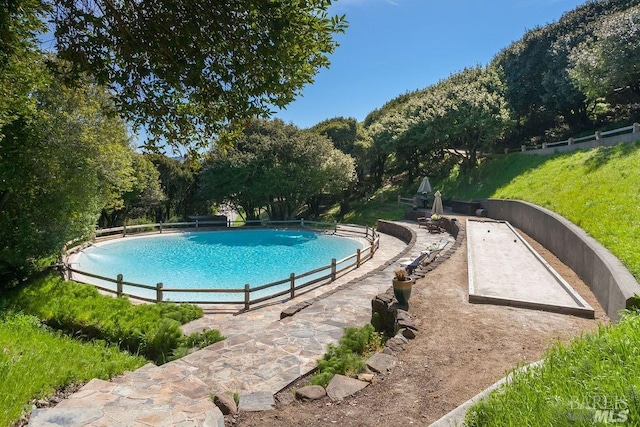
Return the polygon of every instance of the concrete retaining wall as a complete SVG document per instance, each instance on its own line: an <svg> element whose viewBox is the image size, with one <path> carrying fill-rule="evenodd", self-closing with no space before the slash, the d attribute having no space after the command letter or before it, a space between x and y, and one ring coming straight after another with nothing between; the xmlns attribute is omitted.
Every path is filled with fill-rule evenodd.
<svg viewBox="0 0 640 427"><path fill-rule="evenodd" d="M483 204L490 218L505 220L522 230L549 250L564 263L575 271L590 288L609 317L616 323L619 319L619 310L632 307L634 294L640 295L640 285L618 259L594 239L586 234L583 230L563 217L549 210L527 202L511 200L487 199Z"/></svg>
<svg viewBox="0 0 640 427"><path fill-rule="evenodd" d="M414 232L409 228L393 222L382 220L378 220L376 228L377 231L383 233L396 237L408 244L412 244L415 243L416 236Z"/></svg>

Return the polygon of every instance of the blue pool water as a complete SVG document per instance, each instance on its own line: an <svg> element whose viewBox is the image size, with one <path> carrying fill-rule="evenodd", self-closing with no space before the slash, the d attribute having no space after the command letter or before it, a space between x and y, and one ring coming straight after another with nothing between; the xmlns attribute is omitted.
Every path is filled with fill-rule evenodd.
<svg viewBox="0 0 640 427"><path fill-rule="evenodd" d="M242 289L246 283L254 287L288 278L291 273L300 274L330 264L333 257L339 260L351 255L363 247L361 242L353 239L298 230L268 230L260 229L207 232L180 233L128 238L98 243L85 249L71 259L73 268L98 275L115 279L118 274L123 274L124 281L153 286L160 282L167 288L210 289ZM173 301L196 300L200 301L227 300L242 300L242 294L180 294L167 292L164 299ZM126 288L125 293L154 298L155 291ZM259 294L252 293L251 299L288 288L288 284L276 289L270 289ZM116 286L100 280L99 285L111 288Z"/></svg>

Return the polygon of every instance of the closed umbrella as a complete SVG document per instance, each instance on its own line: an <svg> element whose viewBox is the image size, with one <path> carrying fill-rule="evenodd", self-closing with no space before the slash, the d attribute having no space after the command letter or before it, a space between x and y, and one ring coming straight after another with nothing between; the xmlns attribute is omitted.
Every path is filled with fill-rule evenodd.
<svg viewBox="0 0 640 427"><path fill-rule="evenodd" d="M441 195L440 191L436 191L434 195L434 201L432 209L432 215L443 215L444 212L442 202Z"/></svg>
<svg viewBox="0 0 640 427"><path fill-rule="evenodd" d="M433 191L432 190L428 177L424 177L422 181L417 192L418 194L430 193Z"/></svg>

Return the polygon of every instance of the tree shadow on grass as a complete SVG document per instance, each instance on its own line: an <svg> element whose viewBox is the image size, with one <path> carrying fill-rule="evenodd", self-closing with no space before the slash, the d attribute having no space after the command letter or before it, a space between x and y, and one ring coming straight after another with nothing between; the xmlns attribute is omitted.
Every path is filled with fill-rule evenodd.
<svg viewBox="0 0 640 427"><path fill-rule="evenodd" d="M513 154L509 155L489 158L484 161L475 169L460 173L453 179L448 179L435 185L436 188L442 188L442 193L447 200L457 199L461 200L484 199L492 197L497 190L507 185L517 177L522 175L528 171L533 170L550 160L558 157L558 155L536 155Z"/></svg>
<svg viewBox="0 0 640 427"><path fill-rule="evenodd" d="M609 162L613 159L619 157L626 157L631 155L640 150L640 140L630 143L620 143L614 146L608 147L603 147L595 150L594 154L585 161L585 165L589 172L593 172Z"/></svg>

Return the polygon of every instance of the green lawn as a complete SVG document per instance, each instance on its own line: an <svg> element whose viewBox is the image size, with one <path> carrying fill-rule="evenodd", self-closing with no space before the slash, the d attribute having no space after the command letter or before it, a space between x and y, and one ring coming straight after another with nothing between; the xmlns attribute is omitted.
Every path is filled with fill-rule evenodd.
<svg viewBox="0 0 640 427"><path fill-rule="evenodd" d="M22 314L8 314L0 318L0 426L9 426L19 419L23 411L30 410L30 400L45 397L66 386L76 383L86 382L93 378L105 379L128 370L133 370L147 363L146 359L121 352L117 347L109 347L103 342L82 343L60 333L56 333L45 329L37 318Z"/></svg>

